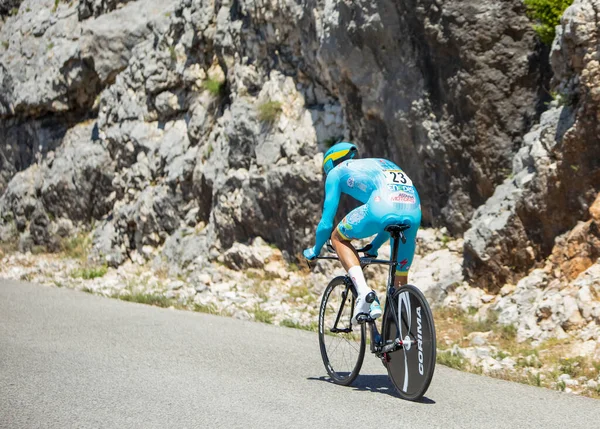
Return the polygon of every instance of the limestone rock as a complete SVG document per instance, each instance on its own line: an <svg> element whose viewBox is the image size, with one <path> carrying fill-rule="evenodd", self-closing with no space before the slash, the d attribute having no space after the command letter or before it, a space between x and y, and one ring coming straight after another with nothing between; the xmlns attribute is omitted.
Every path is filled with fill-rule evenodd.
<svg viewBox="0 0 600 429"><path fill-rule="evenodd" d="M239 243L235 243L232 247L223 254L223 261L229 268L234 269L259 268L263 268L271 261L275 259L281 259L281 253L271 248L260 238L256 238L250 246Z"/></svg>
<svg viewBox="0 0 600 429"><path fill-rule="evenodd" d="M119 6L132 0L80 0L78 7L78 11L79 19L82 20L88 18L92 16L96 17L107 12L114 10Z"/></svg>
<svg viewBox="0 0 600 429"><path fill-rule="evenodd" d="M88 222L92 219L101 217L108 213L112 206L108 198L112 190L112 182L114 175L114 169L111 157L107 151L99 141L91 141L91 126L75 127L65 138L62 146L57 151L53 160L47 163L43 173L44 177L41 193L43 202L47 211L57 217L64 217L76 221L84 221Z"/></svg>

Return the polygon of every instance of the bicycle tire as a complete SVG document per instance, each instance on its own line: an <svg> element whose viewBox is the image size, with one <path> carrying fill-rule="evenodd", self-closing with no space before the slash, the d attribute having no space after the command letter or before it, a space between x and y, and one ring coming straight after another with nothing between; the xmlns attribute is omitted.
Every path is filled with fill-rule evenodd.
<svg viewBox="0 0 600 429"><path fill-rule="evenodd" d="M364 359L366 340L366 332L365 325L352 325L350 321L353 315L356 292L353 287L343 275L333 279L324 291L319 312L319 342L322 359L326 370L334 383L346 386L350 385L358 375ZM351 332L331 332L337 319L337 328L349 330ZM337 313L341 313L339 319Z"/></svg>
<svg viewBox="0 0 600 429"><path fill-rule="evenodd" d="M423 397L429 386L434 373L436 361L436 339L434 322L429 304L420 290L412 285L406 285L399 288L393 295L394 304L385 306L383 337L386 344L398 338L403 340L403 348L387 354L385 361L388 374L400 397L407 400L416 401ZM398 333L394 316L391 312L393 308L399 309L398 313L402 332Z"/></svg>

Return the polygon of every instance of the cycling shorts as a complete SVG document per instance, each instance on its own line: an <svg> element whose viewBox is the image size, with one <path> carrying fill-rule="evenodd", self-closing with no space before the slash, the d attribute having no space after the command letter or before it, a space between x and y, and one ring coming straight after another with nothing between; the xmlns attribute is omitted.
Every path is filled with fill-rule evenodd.
<svg viewBox="0 0 600 429"><path fill-rule="evenodd" d="M399 264L396 271L397 275L407 275L413 260L416 244L416 237L421 219L421 208L418 200L411 204L399 204L388 202L390 200L374 194L367 203L354 209L344 217L337 227L338 232L345 240L362 239L384 232L384 228L390 224L405 223L410 223L411 227L404 231L407 241L399 244L397 260Z"/></svg>

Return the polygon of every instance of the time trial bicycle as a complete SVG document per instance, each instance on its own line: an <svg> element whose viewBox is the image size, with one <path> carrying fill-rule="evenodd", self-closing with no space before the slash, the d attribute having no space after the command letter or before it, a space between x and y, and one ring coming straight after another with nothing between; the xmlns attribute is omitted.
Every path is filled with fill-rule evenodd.
<svg viewBox="0 0 600 429"><path fill-rule="evenodd" d="M384 312L381 321L381 332L377 326L376 321L367 315L359 315L358 324L352 324L352 319L357 293L349 275L335 277L328 285L323 294L319 314L319 341L321 354L326 370L334 383L348 386L357 378L363 362L366 345L367 329L370 334L370 351L380 358L388 373L390 379L401 398L414 401L419 400L426 392L433 376L436 360L436 339L434 322L428 302L421 291L413 285L404 285L398 288L394 287L398 248L400 241L404 244L407 240L403 232L411 226L402 223L388 226L384 229L390 233L392 242L392 255L390 260L375 259L364 253L371 249L369 245L357 251L366 255L360 258L362 268L372 264L380 264L389 265L389 272ZM324 256L317 259L339 260L338 256ZM331 245L327 245L330 251L335 252Z"/></svg>

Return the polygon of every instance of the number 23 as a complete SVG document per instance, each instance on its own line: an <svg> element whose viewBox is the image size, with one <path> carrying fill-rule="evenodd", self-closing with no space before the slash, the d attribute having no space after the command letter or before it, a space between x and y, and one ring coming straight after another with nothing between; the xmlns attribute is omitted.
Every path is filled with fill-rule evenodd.
<svg viewBox="0 0 600 429"><path fill-rule="evenodd" d="M393 175L393 177L392 181L395 183L407 184L407 180L405 175L401 172L389 172L389 174Z"/></svg>

